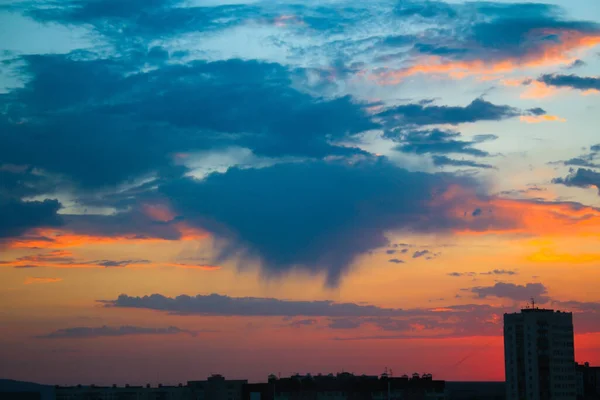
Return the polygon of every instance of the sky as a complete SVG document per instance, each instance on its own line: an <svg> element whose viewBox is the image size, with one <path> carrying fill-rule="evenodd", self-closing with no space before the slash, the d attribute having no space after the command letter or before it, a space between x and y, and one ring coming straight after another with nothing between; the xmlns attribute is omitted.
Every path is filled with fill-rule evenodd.
<svg viewBox="0 0 600 400"><path fill-rule="evenodd" d="M320 1L230 0L0 0L0 360L0 377L52 384L172 384L216 374L264 382L269 374L349 372L379 375L388 367L396 374L428 373L445 380L504 380L502 314L523 309L532 296L540 307L574 312L576 361L600 365L600 134L600 3L595 0L561 0L476 2L423 0Z"/></svg>

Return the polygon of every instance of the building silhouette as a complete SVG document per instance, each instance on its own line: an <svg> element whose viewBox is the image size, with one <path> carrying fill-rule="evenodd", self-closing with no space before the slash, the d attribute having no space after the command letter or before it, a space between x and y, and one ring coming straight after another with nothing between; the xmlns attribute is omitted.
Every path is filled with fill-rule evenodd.
<svg viewBox="0 0 600 400"><path fill-rule="evenodd" d="M249 382L246 380L227 380L221 375L216 374L211 376L206 380L202 381L188 381L187 385L190 389L193 400L242 400L243 388Z"/></svg>
<svg viewBox="0 0 600 400"><path fill-rule="evenodd" d="M600 400L600 366L590 366L588 362L576 365L577 389L577 396L578 400Z"/></svg>
<svg viewBox="0 0 600 400"><path fill-rule="evenodd" d="M530 308L522 309L520 313L504 314L504 340L506 384L506 400L577 400L577 386L574 356L574 341L572 313L536 308L533 302Z"/></svg>
<svg viewBox="0 0 600 400"><path fill-rule="evenodd" d="M243 400L445 400L445 382L440 380L433 380L432 375L428 374L396 377L392 377L385 374L378 376L355 375L348 373L340 373L336 375L297 375L285 378L269 377L268 383L245 385Z"/></svg>
<svg viewBox="0 0 600 400"><path fill-rule="evenodd" d="M278 378L272 375L266 383L249 384L246 380L226 380L222 375L213 375L204 381L188 381L186 385L169 386L161 385L154 387L150 385L142 386L124 385L100 386L96 385L58 386L54 388L57 400L446 400L445 381L436 380L429 374L395 377L384 374L377 376L355 375L348 373L342 373L335 375L297 375L286 378Z"/></svg>

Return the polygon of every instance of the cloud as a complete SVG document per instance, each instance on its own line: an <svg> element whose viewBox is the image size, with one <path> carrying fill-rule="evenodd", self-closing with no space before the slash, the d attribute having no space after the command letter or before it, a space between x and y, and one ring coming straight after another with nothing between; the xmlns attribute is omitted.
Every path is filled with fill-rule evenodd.
<svg viewBox="0 0 600 400"><path fill-rule="evenodd" d="M433 163L437 166L472 167L477 168L492 168L491 165L480 163L470 160L463 160L452 159L444 154L458 154L476 157L483 157L491 155L487 152L478 149L473 146L483 142L496 139L495 135L481 135L474 137L472 141L460 140L461 134L455 131L438 129L424 130L399 127L387 130L383 136L400 144L394 149L404 153L427 154L432 154Z"/></svg>
<svg viewBox="0 0 600 400"><path fill-rule="evenodd" d="M343 330L357 329L363 325L372 325L383 331L395 331L415 337L462 337L472 335L501 335L501 316L505 309L483 305L460 305L428 309L397 309L351 303L337 303L329 301L281 300L272 298L232 297L214 294L208 295L167 297L157 294L141 297L134 297L122 294L115 300L101 301L108 307L141 308L181 315L206 315L252 317L309 317L300 320L308 320L301 325L313 325L311 321L319 317L329 318L327 325L330 329Z"/></svg>
<svg viewBox="0 0 600 400"><path fill-rule="evenodd" d="M423 250L419 251L415 251L412 256L413 259L425 257L426 260L430 260L439 256L441 254L439 253L435 253L428 250Z"/></svg>
<svg viewBox="0 0 600 400"><path fill-rule="evenodd" d="M443 106L420 104L413 104L401 105L388 108L377 114L377 117L384 119L388 124L395 123L413 124L418 126L444 124L448 124L455 125L463 123L471 123L479 121L497 121L518 116L523 113L516 108L505 105L496 105L483 99L479 98L474 100L465 107L457 106Z"/></svg>
<svg viewBox="0 0 600 400"><path fill-rule="evenodd" d="M159 190L170 199L177 213L185 217L186 222L210 232L226 242L217 252L215 263L221 264L224 260L241 258L257 260L266 272L276 275L301 267L314 273L325 273L327 285L335 286L357 255L389 245L385 232L406 229L431 229L421 225L426 220L418 216L435 214L440 228L452 222L444 221L444 204L430 208L431 191L442 192L452 183L476 186L475 182L467 178L459 178L451 175L414 173L395 167L383 158L362 160L353 164L334 162L290 163L259 169L244 169L232 168L222 174L213 174L201 181L182 179L165 184ZM245 207L239 207L238 198L245 198ZM338 182L333 188L329 183L333 181Z"/></svg>
<svg viewBox="0 0 600 400"><path fill-rule="evenodd" d="M62 225L63 221L62 217L57 214L61 206L59 202L55 200L33 201L24 201L17 199L3 197L0 192L0 239L19 236L34 228L45 227L58 227Z"/></svg>
<svg viewBox="0 0 600 400"><path fill-rule="evenodd" d="M398 264L402 264L406 262L400 259L394 258L393 259L389 259L388 262Z"/></svg>
<svg viewBox="0 0 600 400"><path fill-rule="evenodd" d="M436 129L428 130L408 130L400 129L385 133L385 137L401 143L396 148L397 150L408 153L410 152L420 154L432 153L437 154L464 154L478 157L489 156L487 152L473 148L475 144L480 143L480 141L468 141L456 140L461 136L459 132Z"/></svg>
<svg viewBox="0 0 600 400"><path fill-rule="evenodd" d="M99 266L102 266L107 268L112 267L126 267L131 264L148 264L152 261L141 259L132 259L128 260L121 260L117 261L113 260L102 260L94 261L93 263Z"/></svg>
<svg viewBox="0 0 600 400"><path fill-rule="evenodd" d="M467 276L472 277L470 276L474 276L478 273L472 272L451 272L446 275L453 277L462 277Z"/></svg>
<svg viewBox="0 0 600 400"><path fill-rule="evenodd" d="M480 298L486 298L490 296L501 298L507 298L516 301L527 301L533 297L540 303L544 303L549 300L546 287L540 283L528 283L525 285L521 285L509 283L498 282L494 286L486 287L475 287L470 289L471 292L476 294Z"/></svg>
<svg viewBox="0 0 600 400"><path fill-rule="evenodd" d="M590 169L583 168L579 168L575 171L574 171L568 176L564 178L556 178L552 180L553 183L565 185L566 186L583 188L594 187L598 189L600 195L600 173L594 171Z"/></svg>
<svg viewBox="0 0 600 400"><path fill-rule="evenodd" d="M420 251L415 251L413 255L412 254L412 258L419 258L427 255L431 253L430 252L429 250L424 250Z"/></svg>
<svg viewBox="0 0 600 400"><path fill-rule="evenodd" d="M139 265L150 264L152 261L141 259L119 260L97 260L91 261L74 258L71 252L63 250L54 250L49 252L30 255L22 256L10 261L0 261L0 266L4 265L11 266L15 268L29 268L42 267L69 268L122 267L126 267L132 265Z"/></svg>
<svg viewBox="0 0 600 400"><path fill-rule="evenodd" d="M40 277L27 277L24 282L25 285L36 284L56 283L61 281L64 279L60 278Z"/></svg>
<svg viewBox="0 0 600 400"><path fill-rule="evenodd" d="M301 326L318 326L322 317L327 319L326 324L328 328L341 331L357 329L364 325L370 325L382 331L396 331L403 337L460 337L493 335L499 337L502 333L502 314L510 310L503 306L499 307L469 304L432 308L395 309L355 303L339 303L327 301L285 300L270 298L233 297L215 294L209 295L166 297L158 294L140 297L134 297L122 294L116 300L100 301L107 307L116 307L146 309L180 315L190 315L254 317L283 317L287 320L292 318L305 317L294 320ZM591 332L600 331L597 321L586 325L585 330ZM540 290L534 286L531 295L536 295ZM536 300L542 302L543 296L537 296ZM507 294L500 288L500 294ZM525 300L529 300L527 292Z"/></svg>
<svg viewBox="0 0 600 400"><path fill-rule="evenodd" d="M480 274L483 275L515 275L519 274L515 271L511 270L498 269L494 269L494 270L483 273Z"/></svg>
<svg viewBox="0 0 600 400"><path fill-rule="evenodd" d="M298 301L282 300L271 298L260 298L248 297L238 298L215 294L207 295L198 295L193 297L182 295L172 298L157 294L141 297L134 297L122 294L116 300L102 301L108 307L149 309L185 315L189 314L231 316L250 316L317 317L323 316L330 317L385 316L401 316L407 314L403 310L382 308L369 305L360 305L352 303L337 303L330 301Z"/></svg>
<svg viewBox="0 0 600 400"><path fill-rule="evenodd" d="M441 166L465 167L489 169L494 168L491 164L480 163L475 161L462 159L460 160L450 158L446 156L440 155L434 155L432 158L435 166Z"/></svg>
<svg viewBox="0 0 600 400"><path fill-rule="evenodd" d="M519 274L516 271L500 269L495 269L495 270L484 272L480 272L479 275L515 275ZM479 274L476 272L452 272L447 274L448 276L455 277L473 277Z"/></svg>
<svg viewBox="0 0 600 400"><path fill-rule="evenodd" d="M600 77L583 77L572 74L568 75L552 74L546 74L548 75L543 75L537 80L547 85L574 89L582 91L589 91L591 90L600 91Z"/></svg>
<svg viewBox="0 0 600 400"><path fill-rule="evenodd" d="M181 0L153 0L149 1L133 0L124 3L118 0L76 0L65 3L56 3L51 7L45 7L33 2L25 2L25 6L13 8L22 8L26 14L42 22L57 22L67 25L77 25L92 26L100 33L111 39L123 48L126 43L129 48L140 42L149 42L153 39L169 37L189 32L200 31L208 32L218 30L237 25L244 21L258 17L258 8L251 5L227 5L211 7L195 6L185 6Z"/></svg>
<svg viewBox="0 0 600 400"><path fill-rule="evenodd" d="M531 124L539 123L544 122L566 122L566 119L557 116L551 115L538 115L530 116L532 115L528 115L524 116L521 116L520 119L523 122Z"/></svg>
<svg viewBox="0 0 600 400"><path fill-rule="evenodd" d="M547 4L475 2L460 4L452 4L441 2L417 2L409 1L407 6L398 6L408 15L418 18L420 23L430 23L414 41L412 51L404 56L404 66L398 69L388 68L375 75L380 82L395 84L415 74L442 74L457 79L475 75L486 76L497 76L519 69L558 65L571 65L575 60L572 53L590 48L600 43L600 25L594 22L571 20L564 17L564 11L559 7Z"/></svg>
<svg viewBox="0 0 600 400"><path fill-rule="evenodd" d="M51 339L79 339L105 337L114 337L138 335L172 335L184 333L192 336L196 336L197 332L178 328L173 326L165 328L153 328L133 326L121 326L117 327L105 326L99 327L77 327L60 329L42 336L38 336L38 338Z"/></svg>
<svg viewBox="0 0 600 400"><path fill-rule="evenodd" d="M573 69L585 66L588 64L584 61L580 59L576 59L572 64L568 66L568 69Z"/></svg>
<svg viewBox="0 0 600 400"><path fill-rule="evenodd" d="M314 97L292 87L292 71L279 64L234 59L214 62L197 61L140 71L144 60L126 56L102 59L84 54L75 53L66 55L39 55L22 57L23 69L30 78L24 86L0 95L0 106L9 111L0 118L0 159L7 163L28 165L53 174L60 174L85 190L104 188L149 177L166 178L183 174L185 169L177 166L176 154L223 149L233 145L249 149L255 154L270 157L317 157L358 154L360 150L334 144L378 126L366 113L364 105L356 103L351 97L326 98Z"/></svg>

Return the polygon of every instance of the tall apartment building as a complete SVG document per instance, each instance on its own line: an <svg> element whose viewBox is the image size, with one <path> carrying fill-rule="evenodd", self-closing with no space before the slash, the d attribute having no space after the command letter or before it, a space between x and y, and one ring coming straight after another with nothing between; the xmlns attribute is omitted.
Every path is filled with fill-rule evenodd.
<svg viewBox="0 0 600 400"><path fill-rule="evenodd" d="M535 308L535 304L530 308L522 309L520 313L504 314L504 340L506 384L506 400L577 400L577 391L574 354L574 341L572 313Z"/></svg>

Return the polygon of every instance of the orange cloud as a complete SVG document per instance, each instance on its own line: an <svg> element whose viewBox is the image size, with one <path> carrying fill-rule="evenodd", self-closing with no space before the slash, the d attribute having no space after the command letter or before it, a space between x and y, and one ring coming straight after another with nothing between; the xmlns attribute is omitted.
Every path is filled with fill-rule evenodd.
<svg viewBox="0 0 600 400"><path fill-rule="evenodd" d="M62 278L58 278L38 277L27 277L24 282L25 285L34 284L39 284L54 283L59 282L63 280Z"/></svg>
<svg viewBox="0 0 600 400"><path fill-rule="evenodd" d="M144 213L153 220L163 222L167 222L172 221L176 217L172 211L168 207L164 205L158 205L144 204L143 207Z"/></svg>
<svg viewBox="0 0 600 400"><path fill-rule="evenodd" d="M595 95L600 94L600 90L592 89L588 89L590 90L586 90L581 93L584 96Z"/></svg>
<svg viewBox="0 0 600 400"><path fill-rule="evenodd" d="M164 241L164 239L140 237L135 235L111 236L98 236L73 233L65 230L37 228L22 236L11 239L7 242L7 247L15 249L22 248L57 249L67 247L77 247L92 244L106 244L121 243L125 241L132 243L159 241Z"/></svg>
<svg viewBox="0 0 600 400"><path fill-rule="evenodd" d="M529 200L508 199L500 197L482 198L456 185L450 189L438 196L432 204L446 207L451 206L447 216L454 218L457 222L464 221L454 232L463 235L510 234L524 234L540 236L587 236L600 237L600 209L581 205L577 203L561 202L548 202ZM480 210L477 216L471 215L476 208Z"/></svg>
<svg viewBox="0 0 600 400"><path fill-rule="evenodd" d="M535 116L522 116L520 117L520 121L531 124L545 122L566 122L566 119L557 116L551 115L539 115Z"/></svg>
<svg viewBox="0 0 600 400"><path fill-rule="evenodd" d="M78 247L86 245L104 245L127 242L132 244L139 243L165 242L172 240L155 237L148 237L140 235L131 234L111 236L80 234L66 230L41 228L37 228L20 237L12 238L4 241L3 246L14 249L23 248L58 249L74 247ZM179 240L189 241L196 240L201 240L208 237L208 233L197 228L192 227L184 222L180 222L173 225L180 234Z"/></svg>
<svg viewBox="0 0 600 400"><path fill-rule="evenodd" d="M592 48L600 44L600 34L588 34L576 31L557 31L547 30L542 33L558 35L560 40L549 42L536 51L523 57L515 57L497 61L474 60L470 61L459 61L449 60L440 56L430 56L418 58L415 64L409 67L398 70L387 71L375 75L375 79L382 84L397 84L406 78L418 74L438 74L447 75L452 78L461 79L470 76L491 76L516 71L514 70L545 67L557 65L566 65L571 63L577 58L570 55L574 51Z"/></svg>
<svg viewBox="0 0 600 400"><path fill-rule="evenodd" d="M537 81L532 81L527 85L527 89L520 95L521 98L526 99L537 99L549 97L559 92L558 89L545 84L545 83Z"/></svg>

